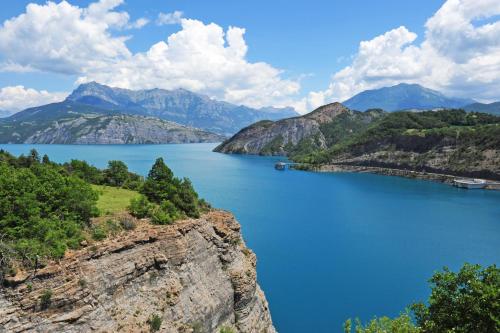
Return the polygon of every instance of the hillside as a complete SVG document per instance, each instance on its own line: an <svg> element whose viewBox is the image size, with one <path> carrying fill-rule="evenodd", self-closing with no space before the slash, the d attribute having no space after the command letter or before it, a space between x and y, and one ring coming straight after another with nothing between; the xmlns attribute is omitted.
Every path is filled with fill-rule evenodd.
<svg viewBox="0 0 500 333"><path fill-rule="evenodd" d="M238 133L215 148L215 151L225 153L235 153L269 155L286 155L291 156L304 154L311 150L324 149L350 135L363 129L375 119L385 114L380 110L372 110L365 112L352 111L339 103L332 103L319 108L314 111L303 116L285 119L274 122L270 121L261 121L243 129Z"/></svg>
<svg viewBox="0 0 500 333"><path fill-rule="evenodd" d="M487 104L481 103L475 103L464 106L463 109L467 111L474 112L478 112L489 113L497 115L500 115L500 102L494 102L492 103Z"/></svg>
<svg viewBox="0 0 500 333"><path fill-rule="evenodd" d="M410 110L414 109L418 110L422 110L438 108L458 108L475 102L473 100L467 99L448 97L437 91L426 88L416 84L408 84L403 83L390 87L385 87L378 89L364 91L341 103L350 109L362 111L375 108L380 108L386 111Z"/></svg>
<svg viewBox="0 0 500 333"><path fill-rule="evenodd" d="M171 90L156 89L146 90L132 90L108 87L94 82L81 85L67 97L67 101L77 102L107 110L119 110L123 113L152 116L176 122L187 126L199 128L224 135L233 134L242 128L257 121L266 119L273 120L299 115L291 108L269 108L255 109L244 106L240 106L225 102L217 101L206 96L194 93L183 89Z"/></svg>
<svg viewBox="0 0 500 333"><path fill-rule="evenodd" d="M220 135L151 117L128 115L121 114L115 111L90 106L74 102L66 101L25 110L10 117L0 120L0 143L30 143L65 144L142 144L214 142L219 142L225 138Z"/></svg>
<svg viewBox="0 0 500 333"><path fill-rule="evenodd" d="M320 108L306 116L274 122L260 122L246 128L216 148L217 152L271 155L284 155L296 162L304 163L304 167L314 169L326 165L357 166L368 166L430 172L495 179L500 179L500 117L482 113L468 113L462 110L449 110L418 112L405 112L385 113L379 110L360 112L350 110L337 103ZM337 110L333 114L328 111L333 109Z"/></svg>

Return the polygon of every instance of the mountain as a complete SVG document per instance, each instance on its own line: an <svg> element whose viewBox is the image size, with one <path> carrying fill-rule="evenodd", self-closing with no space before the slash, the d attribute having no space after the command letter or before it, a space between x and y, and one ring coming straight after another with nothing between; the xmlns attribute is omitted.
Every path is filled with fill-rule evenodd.
<svg viewBox="0 0 500 333"><path fill-rule="evenodd" d="M339 103L333 103L321 107L303 116L285 119L277 121L261 121L243 129L231 138L215 148L215 152L269 155L285 155L290 156L299 155L310 150L324 149L350 134L362 130L374 120L380 117L385 113L381 110L371 110L366 112L352 111Z"/></svg>
<svg viewBox="0 0 500 333"><path fill-rule="evenodd" d="M448 97L437 91L426 88L416 84L410 84L402 83L397 85L373 90L367 90L360 93L341 103L350 109L363 111L369 109L376 108L380 108L386 111L412 110L413 109L422 110L438 108L459 108L475 102L474 100Z"/></svg>
<svg viewBox="0 0 500 333"><path fill-rule="evenodd" d="M254 109L244 106L239 106L229 103L214 100L206 96L194 93L183 89L171 90L156 89L146 90L132 90L110 87L94 82L80 85L66 100L109 110L119 110L123 113L156 117L192 127L200 128L223 135L235 133L240 129L254 122L265 119L274 120L299 115L291 108L268 108Z"/></svg>
<svg viewBox="0 0 500 333"><path fill-rule="evenodd" d="M8 118L0 119L0 143L37 143L70 144L115 144L176 143L209 142L219 142L223 140L223 136L206 131L151 117L121 114L117 111L109 110L70 101L66 101L28 109L15 114Z"/></svg>
<svg viewBox="0 0 500 333"><path fill-rule="evenodd" d="M13 113L12 112L5 110L1 110L0 108L0 118L4 118L9 116Z"/></svg>
<svg viewBox="0 0 500 333"><path fill-rule="evenodd" d="M334 103L322 107L304 116L274 122L262 121L249 126L215 148L216 152L270 155L283 155L309 169L323 169L327 170L363 167L376 167L390 169L406 170L493 179L500 180L500 116L483 113L471 113L456 109L434 111L412 112L406 111L387 113L376 109L363 112L353 111L338 103Z"/></svg>
<svg viewBox="0 0 500 333"><path fill-rule="evenodd" d="M499 115L500 115L500 102L496 102L487 104L479 103L475 103L467 105L463 108L464 110L469 111L488 113Z"/></svg>

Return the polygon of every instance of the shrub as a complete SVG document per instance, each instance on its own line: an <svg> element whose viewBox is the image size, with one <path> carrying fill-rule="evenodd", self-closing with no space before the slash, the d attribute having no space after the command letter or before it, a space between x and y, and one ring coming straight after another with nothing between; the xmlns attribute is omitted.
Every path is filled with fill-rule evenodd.
<svg viewBox="0 0 500 333"><path fill-rule="evenodd" d="M120 223L121 227L125 230L132 230L136 228L136 225L135 220L127 216L125 216L120 218Z"/></svg>
<svg viewBox="0 0 500 333"><path fill-rule="evenodd" d="M417 333L421 332L420 328L414 325L409 314L405 313L393 319L387 317L375 318L365 325L363 325L359 319L355 319L354 331L357 333L369 333L390 332L399 333L397 332L406 333ZM344 324L344 333L351 333L352 322L349 318Z"/></svg>
<svg viewBox="0 0 500 333"><path fill-rule="evenodd" d="M59 258L63 256L66 249L78 247L82 237L81 230L89 224L90 218L98 214L96 204L98 196L88 183L75 176L68 176L61 172L61 167L54 164L42 164L33 159L29 167L18 166L19 160L8 160L11 162L0 162L0 231L12 244L14 250L33 261L36 256Z"/></svg>
<svg viewBox="0 0 500 333"><path fill-rule="evenodd" d="M46 289L40 297L40 308L43 310L45 310L49 308L51 304L52 300L51 300L53 292L49 289Z"/></svg>
<svg viewBox="0 0 500 333"><path fill-rule="evenodd" d="M92 229L92 237L94 240L99 241L104 239L107 237L107 233L105 229L103 227L99 226L94 226Z"/></svg>
<svg viewBox="0 0 500 333"><path fill-rule="evenodd" d="M161 329L162 320L160 316L156 314L154 314L148 319L148 323L150 327L150 331L153 332L159 331L160 327Z"/></svg>
<svg viewBox="0 0 500 333"><path fill-rule="evenodd" d="M132 199L128 208L130 214L137 218L141 219L142 218L148 217L151 215L154 205L151 204L148 199L143 195L141 195L137 197Z"/></svg>
<svg viewBox="0 0 500 333"><path fill-rule="evenodd" d="M443 332L500 332L500 269L493 265L484 269L477 265L465 264L458 273L452 272L447 268L440 272L435 273L430 280L432 292L427 305L422 303L417 303L412 306L416 316L417 322L424 332L434 333Z"/></svg>
<svg viewBox="0 0 500 333"><path fill-rule="evenodd" d="M230 327L224 326L220 328L219 333L235 333L234 329Z"/></svg>

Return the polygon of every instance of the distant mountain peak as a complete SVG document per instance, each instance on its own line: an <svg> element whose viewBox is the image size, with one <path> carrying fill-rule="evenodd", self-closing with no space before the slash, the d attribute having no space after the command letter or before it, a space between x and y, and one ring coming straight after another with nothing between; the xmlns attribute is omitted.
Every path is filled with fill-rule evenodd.
<svg viewBox="0 0 500 333"><path fill-rule="evenodd" d="M232 134L256 121L267 119L276 120L299 115L293 108L267 108L255 109L248 107L215 100L208 96L192 92L183 88L168 90L157 88L145 90L134 90L110 87L96 82L90 82L79 85L66 99L70 101L128 114L133 114L157 117L161 119L173 121L185 125L203 129L225 135Z"/></svg>
<svg viewBox="0 0 500 333"><path fill-rule="evenodd" d="M389 111L393 111L413 109L457 108L473 103L475 102L470 99L449 97L438 91L413 83L399 83L397 85L364 91L343 102L344 105L351 109L363 111L368 109L379 108Z"/></svg>

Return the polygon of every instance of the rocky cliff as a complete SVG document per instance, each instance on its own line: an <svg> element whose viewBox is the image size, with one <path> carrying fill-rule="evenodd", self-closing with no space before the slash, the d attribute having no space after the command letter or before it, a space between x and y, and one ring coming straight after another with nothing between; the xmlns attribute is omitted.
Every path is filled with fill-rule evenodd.
<svg viewBox="0 0 500 333"><path fill-rule="evenodd" d="M25 143L58 143L65 144L69 143L80 144L139 144L150 143L154 144L165 143L188 143L211 142L219 142L223 140L223 136L202 130L177 124L173 122L165 121L156 118L135 116L116 115L114 116L88 117L82 117L72 120L55 122L49 127L41 131L37 131L25 140Z"/></svg>
<svg viewBox="0 0 500 333"><path fill-rule="evenodd" d="M16 122L15 127L8 123L4 126L0 126L0 142L17 143L60 144L139 144L184 143L217 142L224 140L223 136L202 130L185 126L151 117L124 115L110 115L87 114L83 115L65 117L55 120L35 122Z"/></svg>
<svg viewBox="0 0 500 333"><path fill-rule="evenodd" d="M153 226L147 223L139 223L136 229L77 251L71 252L58 262L53 262L35 272L20 272L8 281L8 286L0 288L0 332L150 332L150 318L156 317L161 324L159 330L163 332L219 332L221 327L231 328L236 332L275 332L265 297L256 281L256 256L245 246L240 233L240 226L228 212L212 211L195 220L180 221L170 226Z"/></svg>
<svg viewBox="0 0 500 333"><path fill-rule="evenodd" d="M338 132L351 133L365 127L382 113L381 111L372 111L364 113L350 110L339 103L333 103L321 107L303 116L285 119L274 122L270 121L261 121L243 129L238 133L215 148L215 152L269 155L291 155L302 149L326 149L335 139L330 134L332 126L342 127ZM344 124L346 126L338 126Z"/></svg>

